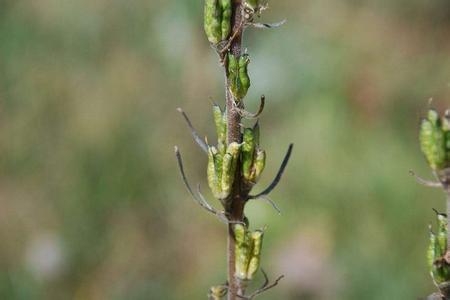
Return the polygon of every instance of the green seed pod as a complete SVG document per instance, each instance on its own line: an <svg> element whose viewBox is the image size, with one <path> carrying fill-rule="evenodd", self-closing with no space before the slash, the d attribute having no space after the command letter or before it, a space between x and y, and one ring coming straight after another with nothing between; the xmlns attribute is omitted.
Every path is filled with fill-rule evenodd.
<svg viewBox="0 0 450 300"><path fill-rule="evenodd" d="M428 117L422 121L420 128L420 134L419 136L421 148L430 166L433 170L445 168L446 164L446 147L445 136L444 132L442 128L442 123L436 111L431 109L428 113Z"/></svg>
<svg viewBox="0 0 450 300"><path fill-rule="evenodd" d="M239 69L238 60L233 54L229 53L228 56L228 79L230 86L230 91L235 98L238 98L239 88L240 84L239 79Z"/></svg>
<svg viewBox="0 0 450 300"><path fill-rule="evenodd" d="M222 173L222 178L221 182L222 192L218 198L221 199L225 199L230 195L231 191L234 181L234 175L231 170L232 170L233 158L231 154L227 153L223 156Z"/></svg>
<svg viewBox="0 0 450 300"><path fill-rule="evenodd" d="M256 183L259 179L265 167L266 161L266 153L265 151L261 149L257 149L256 154L254 166L254 171L253 182Z"/></svg>
<svg viewBox="0 0 450 300"><path fill-rule="evenodd" d="M235 224L234 229L234 233L236 242L235 249L235 273L236 277L242 280L247 280L247 272L251 254L251 240L249 236L248 231L242 224Z"/></svg>
<svg viewBox="0 0 450 300"><path fill-rule="evenodd" d="M228 72L231 74L235 74L236 76L238 75L239 67L237 58L231 53L229 53L228 56Z"/></svg>
<svg viewBox="0 0 450 300"><path fill-rule="evenodd" d="M221 2L222 15L221 30L221 39L225 41L228 37L231 31L231 25L232 7L231 0L220 0Z"/></svg>
<svg viewBox="0 0 450 300"><path fill-rule="evenodd" d="M240 57L239 62L239 81L240 85L238 91L238 97L239 99L243 99L245 97L250 86L250 79L248 75L248 65L250 61L249 57L246 53Z"/></svg>
<svg viewBox="0 0 450 300"><path fill-rule="evenodd" d="M445 113L443 120L443 127L445 139L446 156L447 162L450 162L450 110L447 110Z"/></svg>
<svg viewBox="0 0 450 300"><path fill-rule="evenodd" d="M223 298L227 293L228 289L227 286L223 285L219 285L217 286L212 286L209 291L208 296L208 300L219 300Z"/></svg>
<svg viewBox="0 0 450 300"><path fill-rule="evenodd" d="M250 128L245 128L243 136L242 155L242 173L244 178L248 181L250 181L250 178L253 164L253 160L255 149L255 142L253 130Z"/></svg>
<svg viewBox="0 0 450 300"><path fill-rule="evenodd" d="M441 256L446 254L447 248L447 218L445 214L440 214L440 212L437 216L438 220L438 228L437 239L440 250L440 252Z"/></svg>
<svg viewBox="0 0 450 300"><path fill-rule="evenodd" d="M447 266L445 266L440 263L436 263L437 260L442 257L443 254L437 237L431 230L431 225L430 228L430 243L427 252L427 262L431 275L433 279L436 283L441 283L447 281L448 275L448 271Z"/></svg>
<svg viewBox="0 0 450 300"><path fill-rule="evenodd" d="M226 198L230 195L233 185L236 174L236 170L237 162L239 157L241 145L235 142L232 143L227 146L227 152L223 158L222 181L222 199Z"/></svg>
<svg viewBox="0 0 450 300"><path fill-rule="evenodd" d="M250 259L248 268L247 273L247 279L251 281L258 270L260 265L260 260L262 245L263 235L263 231L259 230L257 230L251 233L252 247L251 257Z"/></svg>
<svg viewBox="0 0 450 300"><path fill-rule="evenodd" d="M427 252L427 263L430 270L430 272L434 273L433 272L434 262L436 259L436 247L437 241L436 236L432 231L430 225L429 234L429 246Z"/></svg>
<svg viewBox="0 0 450 300"><path fill-rule="evenodd" d="M208 39L212 44L217 44L221 41L222 35L222 9L219 0L205 0L204 13L204 29Z"/></svg>
<svg viewBox="0 0 450 300"><path fill-rule="evenodd" d="M217 137L218 143L218 147L219 153L224 154L225 150L226 139L227 131L226 118L224 121L224 114L218 105L213 105L213 110L214 120L216 128Z"/></svg>
<svg viewBox="0 0 450 300"><path fill-rule="evenodd" d="M207 174L208 184L214 196L214 197L219 198L222 193L221 186L219 179L216 160L217 153L217 149L214 147L209 147L208 150L208 159Z"/></svg>

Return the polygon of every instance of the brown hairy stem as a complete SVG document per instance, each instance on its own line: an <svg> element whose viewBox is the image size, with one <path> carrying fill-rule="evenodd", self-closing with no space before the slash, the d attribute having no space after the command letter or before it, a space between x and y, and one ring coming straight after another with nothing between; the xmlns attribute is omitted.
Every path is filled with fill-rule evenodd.
<svg viewBox="0 0 450 300"><path fill-rule="evenodd" d="M241 143L241 130L240 132L241 116L235 108L237 104L243 106L233 96L230 91L230 84L227 78L227 62L225 59L225 80L226 86L225 91L226 97L227 119L227 144L234 142ZM244 292L235 277L235 241L232 224L229 224L228 229L227 255L228 267L228 300L237 300L237 295ZM231 221L243 221L244 215L245 197L242 193L242 185L239 167L236 169L237 174L233 189L229 199L230 203L227 213ZM230 45L230 52L237 57L241 56L243 27L241 26L243 17L242 14L242 0L233 0L232 9L233 7L232 22L232 26L233 38ZM238 161L238 166L241 164Z"/></svg>

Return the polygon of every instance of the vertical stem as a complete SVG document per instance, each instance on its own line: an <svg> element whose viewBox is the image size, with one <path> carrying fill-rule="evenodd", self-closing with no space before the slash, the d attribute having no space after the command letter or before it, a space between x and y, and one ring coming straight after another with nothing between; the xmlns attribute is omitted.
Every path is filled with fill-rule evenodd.
<svg viewBox="0 0 450 300"><path fill-rule="evenodd" d="M446 207L447 219L447 226L449 226L450 222L450 187L449 185L445 185L444 187L447 195ZM447 233L447 253L450 249L450 232L447 227L448 232Z"/></svg>
<svg viewBox="0 0 450 300"><path fill-rule="evenodd" d="M241 143L241 132L240 130L241 116L235 108L237 102L229 91L230 84L226 75L226 89L227 127L228 134L227 137L227 143L237 142ZM228 227L227 255L228 269L228 300L236 300L238 293L242 292L238 282L235 277L235 240L232 226L231 223ZM242 221L244 216L244 210L245 200L242 195L240 171L238 167L237 170L236 178L230 198L230 204L227 212L231 221ZM231 44L230 52L237 57L241 55L242 41L242 31L241 24L243 16L242 15L242 0L233 0L232 28L232 32L238 32ZM225 73L227 76L227 67L225 67ZM238 161L238 166L241 165Z"/></svg>

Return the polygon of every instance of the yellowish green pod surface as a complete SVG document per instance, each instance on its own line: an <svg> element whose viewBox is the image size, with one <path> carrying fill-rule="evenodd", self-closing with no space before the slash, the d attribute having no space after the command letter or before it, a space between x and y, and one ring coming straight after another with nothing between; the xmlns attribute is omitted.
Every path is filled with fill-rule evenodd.
<svg viewBox="0 0 450 300"><path fill-rule="evenodd" d="M259 179L265 167L266 161L266 153L265 151L261 149L257 149L256 154L254 166L255 171L254 174L253 182L256 183Z"/></svg>
<svg viewBox="0 0 450 300"><path fill-rule="evenodd" d="M231 170L232 170L233 158L231 154L227 153L223 156L222 173L222 178L221 182L222 192L220 195L219 199L225 199L230 195L231 191L234 181L234 175Z"/></svg>
<svg viewBox="0 0 450 300"><path fill-rule="evenodd" d="M243 135L242 156L242 173L244 177L247 181L250 181L250 179L253 163L255 148L255 142L253 130L250 128L245 128Z"/></svg>
<svg viewBox="0 0 450 300"><path fill-rule="evenodd" d="M450 267L443 258L447 250L447 219L445 214L437 213L437 219L438 231L435 235L431 230L431 225L430 228L430 235L429 246L427 250L427 263L431 274L435 282L439 284L450 280Z"/></svg>
<svg viewBox="0 0 450 300"><path fill-rule="evenodd" d="M218 172L215 159L217 155L217 149L214 147L209 147L208 150L208 155L207 176L208 184L215 198L220 198L221 194L222 194L221 185L219 178Z"/></svg>
<svg viewBox="0 0 450 300"><path fill-rule="evenodd" d="M247 228L241 224L235 224L234 227L235 241L236 239L235 250L235 276L241 280L247 280L247 272L250 259L251 255L251 240L249 236Z"/></svg>
<svg viewBox="0 0 450 300"><path fill-rule="evenodd" d="M433 272L434 262L436 259L436 249L437 241L436 236L431 230L431 228L430 227L429 233L430 237L429 238L429 246L427 250L427 263L430 270L430 272L434 273Z"/></svg>
<svg viewBox="0 0 450 300"><path fill-rule="evenodd" d="M212 286L209 291L208 295L208 299L211 300L219 300L223 298L227 293L228 289L227 286L223 285L220 285L216 286Z"/></svg>
<svg viewBox="0 0 450 300"><path fill-rule="evenodd" d="M226 154L223 157L221 185L222 187L222 194L221 199L227 198L230 194L232 189L236 174L236 167L237 163L240 153L241 144L234 142L228 145Z"/></svg>
<svg viewBox="0 0 450 300"><path fill-rule="evenodd" d="M204 11L204 29L208 39L212 44L217 44L221 41L222 37L222 9L221 4L219 0L205 0Z"/></svg>
<svg viewBox="0 0 450 300"><path fill-rule="evenodd" d="M232 5L231 0L221 0L222 17L221 28L221 36L222 40L226 40L228 37L231 31L231 23L232 9Z"/></svg>
<svg viewBox="0 0 450 300"><path fill-rule="evenodd" d="M429 110L427 118L422 121L420 128L420 132L419 137L420 141L421 149L425 156L431 168L434 170L445 168L447 163L447 156L445 136L444 131L442 127L442 122L439 117L439 116L435 110Z"/></svg>
<svg viewBox="0 0 450 300"><path fill-rule="evenodd" d="M226 113L223 113L219 106L215 104L214 106L213 104L213 113L217 136L219 153L224 154L226 149L225 149L227 130L226 117ZM225 114L225 119L224 117Z"/></svg>
<svg viewBox="0 0 450 300"><path fill-rule="evenodd" d="M254 276L258 270L260 265L260 261L262 245L263 235L263 231L259 230L257 230L251 233L252 248L251 255L247 272L247 280L252 280Z"/></svg>
<svg viewBox="0 0 450 300"><path fill-rule="evenodd" d="M437 239L439 246L440 250L440 254L441 256L445 254L447 250L447 218L445 214L440 214L440 212L437 216L438 222L438 228Z"/></svg>
<svg viewBox="0 0 450 300"><path fill-rule="evenodd" d="M446 157L447 162L450 162L450 110L447 110L443 119L443 127L445 139Z"/></svg>

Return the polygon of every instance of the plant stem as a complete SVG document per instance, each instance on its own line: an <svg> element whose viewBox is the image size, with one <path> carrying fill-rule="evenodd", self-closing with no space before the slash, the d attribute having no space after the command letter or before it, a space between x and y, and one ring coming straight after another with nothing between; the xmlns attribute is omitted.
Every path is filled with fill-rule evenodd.
<svg viewBox="0 0 450 300"><path fill-rule="evenodd" d="M241 129L240 131L241 117L239 113L235 108L237 102L241 106L243 105L233 97L230 91L230 84L227 78L227 63L225 59L225 83L226 87L225 92L226 97L227 119L227 144L234 142L241 143ZM238 292L242 295L243 291L235 277L235 239L231 223L228 227L227 258L228 264L228 300L236 300ZM227 209L227 213L231 221L243 221L244 213L245 199L243 196L241 186L242 186L240 172L239 168L237 168L236 178L230 198L230 204ZM239 57L241 53L242 45L242 2L241 0L233 0L232 9L233 7L232 22L232 31L237 33L231 44L230 51L234 56ZM238 161L238 166L241 164Z"/></svg>
<svg viewBox="0 0 450 300"><path fill-rule="evenodd" d="M447 217L447 224L449 224L450 224L450 186L446 184L444 187L447 197L446 203ZM447 234L447 252L449 251L450 247L450 231L448 231ZM448 226L450 225L446 225Z"/></svg>

